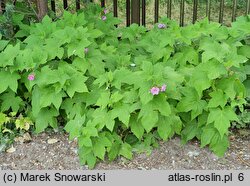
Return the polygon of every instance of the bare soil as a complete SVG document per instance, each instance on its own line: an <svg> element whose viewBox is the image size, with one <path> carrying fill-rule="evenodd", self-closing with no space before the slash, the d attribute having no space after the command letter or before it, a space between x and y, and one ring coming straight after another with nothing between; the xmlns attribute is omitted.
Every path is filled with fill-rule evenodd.
<svg viewBox="0 0 250 186"><path fill-rule="evenodd" d="M183 146L180 143L180 137L175 137L166 142L160 142L159 148L153 150L152 155L140 154L135 154L133 160L127 160L123 158L120 158L113 162L99 162L94 169L104 169L108 170L119 169L124 169L128 170L133 169L148 170L158 170L162 169L166 170L173 169L177 170L184 169L201 169L218 170L222 169L226 170L233 169L241 170L250 168L250 133L248 129L242 133L236 132L230 136L231 145L223 158L219 158L212 153L208 148L200 148L198 141L194 140ZM31 141L23 143L17 140L13 145L12 151L0 153L0 170L17 170L15 169L29 170L46 169L65 170L88 169L88 167L80 165L77 153L77 141L68 141L68 136L62 132L50 132L31 136Z"/></svg>

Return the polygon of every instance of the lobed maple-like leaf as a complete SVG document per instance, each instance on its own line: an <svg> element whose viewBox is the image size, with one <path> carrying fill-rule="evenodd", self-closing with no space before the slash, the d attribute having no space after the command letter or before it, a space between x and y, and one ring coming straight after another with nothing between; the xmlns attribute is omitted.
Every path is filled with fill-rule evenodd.
<svg viewBox="0 0 250 186"><path fill-rule="evenodd" d="M233 121L237 121L238 119L237 115L234 112L229 106L227 106L222 109L218 108L210 109L210 110L209 116L208 114L207 124L214 122L214 126L219 132L219 133L223 138L224 134L227 134L228 130L228 129L230 126L230 122Z"/></svg>

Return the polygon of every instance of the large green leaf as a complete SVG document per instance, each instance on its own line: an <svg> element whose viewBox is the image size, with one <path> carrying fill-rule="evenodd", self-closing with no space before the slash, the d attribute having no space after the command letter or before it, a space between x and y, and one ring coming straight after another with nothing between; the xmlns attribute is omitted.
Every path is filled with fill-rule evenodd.
<svg viewBox="0 0 250 186"><path fill-rule="evenodd" d="M238 120L237 116L234 111L233 111L231 107L227 106L223 109L218 108L212 109L210 109L210 113L209 113L207 122L208 124L214 122L215 129L216 128L219 132L219 133L223 138L224 134L227 134L228 130L228 129L230 126L230 121L236 121Z"/></svg>
<svg viewBox="0 0 250 186"><path fill-rule="evenodd" d="M73 76L70 80L68 85L66 89L66 91L71 98L72 98L76 91L77 92L81 93L84 92L88 92L88 89L84 82L87 80L87 77L79 75L78 73L77 75Z"/></svg>
<svg viewBox="0 0 250 186"><path fill-rule="evenodd" d="M133 84L137 84L139 82L143 82L142 77L140 77L140 76L135 73L137 72L133 72L125 68L121 68L114 71L114 79L112 83L112 85L116 87L117 89L121 89L121 85L124 84L132 85Z"/></svg>
<svg viewBox="0 0 250 186"><path fill-rule="evenodd" d="M102 143L99 139L93 146L93 152L95 156L103 160L104 160L104 158L106 150L104 143L103 145Z"/></svg>
<svg viewBox="0 0 250 186"><path fill-rule="evenodd" d="M219 89L215 91L210 93L211 98L208 104L208 107L212 108L215 107L221 106L222 108L226 105L227 101L227 97L223 92L223 91Z"/></svg>
<svg viewBox="0 0 250 186"><path fill-rule="evenodd" d="M232 77L224 78L218 81L217 85L217 89L218 88L224 91L226 95L227 96L232 99L234 99L237 93L238 94L242 96L245 94L245 89L241 82L234 77L236 76L230 76Z"/></svg>
<svg viewBox="0 0 250 186"><path fill-rule="evenodd" d="M36 131L37 133L41 132L49 126L52 126L53 128L57 127L57 121L56 117L59 114L57 110L52 107L53 108L45 108L41 109L35 118L35 125Z"/></svg>
<svg viewBox="0 0 250 186"><path fill-rule="evenodd" d="M91 138L88 136L83 136L85 135L78 136L80 135L76 133L75 133L76 131L74 132L75 134L76 135L78 135L76 137L78 137L78 141L79 147L85 146L86 147L92 147L93 145ZM74 137L73 137L74 134L73 133L72 136L71 136L69 137L73 139Z"/></svg>
<svg viewBox="0 0 250 186"><path fill-rule="evenodd" d="M173 124L171 120L171 117L159 117L158 128L157 126L157 131L160 137L164 140L165 140L170 137L170 135L172 131L172 124Z"/></svg>
<svg viewBox="0 0 250 186"><path fill-rule="evenodd" d="M201 63L199 66L200 70L204 73L206 73L209 79L210 80L211 80L221 77L222 75L226 75L227 73L226 67L222 63L215 59L212 59L204 63Z"/></svg>
<svg viewBox="0 0 250 186"><path fill-rule="evenodd" d="M69 121L68 122L65 127L64 129L68 132L70 133L70 138L71 140L76 137L79 137L80 133L80 129L84 126L85 120L86 119L85 115L81 116L82 115L76 115L75 118Z"/></svg>
<svg viewBox="0 0 250 186"><path fill-rule="evenodd" d="M65 84L67 80L71 79L71 77L65 72L67 72L69 67L68 66L64 66L64 68L60 68L56 70L52 70L49 66L45 66L41 68L41 73L37 73L37 84L41 87L46 86L51 84L60 83L61 87ZM74 74L72 73L71 75L73 76ZM62 64L61 62L60 65Z"/></svg>
<svg viewBox="0 0 250 186"><path fill-rule="evenodd" d="M0 67L4 67L13 65L14 64L14 60L20 51L20 43L17 43L15 46L11 45L11 44L6 47L4 51L0 53L0 58L1 60Z"/></svg>
<svg viewBox="0 0 250 186"><path fill-rule="evenodd" d="M101 107L103 109L107 107L107 106L110 102L110 92L109 91L105 91L101 93L99 98L96 103L96 105Z"/></svg>
<svg viewBox="0 0 250 186"><path fill-rule="evenodd" d="M203 110L206 108L207 104L205 100L201 100L200 97L195 89L191 88L186 88L188 89L185 89L183 93L184 93L185 97L183 97L179 103L177 105L177 110L180 112L186 112L191 111L191 119L193 119L199 115L202 114Z"/></svg>
<svg viewBox="0 0 250 186"><path fill-rule="evenodd" d="M108 129L112 132L114 128L115 124L114 118L113 120L109 115L110 114L106 115L105 121L103 122Z"/></svg>
<svg viewBox="0 0 250 186"><path fill-rule="evenodd" d="M87 163L89 167L89 168L93 168L95 166L96 162L96 156L93 154L92 147L89 147L83 146L79 148L79 156L80 162L81 164L85 164Z"/></svg>
<svg viewBox="0 0 250 186"><path fill-rule="evenodd" d="M34 53L31 49L28 49L20 51L17 57L16 56L15 67L17 70L21 70L21 71L25 69L27 70L32 69L34 69L37 64L33 61L33 53Z"/></svg>
<svg viewBox="0 0 250 186"><path fill-rule="evenodd" d="M106 151L106 147L111 147L112 145L112 144L107 137L103 136L101 137L99 137L94 143L93 147L93 151L94 155L103 160L104 160L105 155Z"/></svg>
<svg viewBox="0 0 250 186"><path fill-rule="evenodd" d="M16 72L10 73L9 71L5 71L1 70L0 73L0 77L1 81L0 86L0 93L4 92L8 87L13 91L15 92L17 91L18 83L18 79L20 79L20 75Z"/></svg>
<svg viewBox="0 0 250 186"><path fill-rule="evenodd" d="M13 112L18 112L19 108L23 101L18 95L17 97L13 91L9 91L4 94L0 96L0 98L2 101L1 108L1 112L8 111L9 108L11 108Z"/></svg>
<svg viewBox="0 0 250 186"><path fill-rule="evenodd" d="M147 132L149 133L152 129L154 127L155 127L158 121L158 113L157 111L149 110L147 111L149 112L145 111L144 110L144 114L143 114L141 119L142 125Z"/></svg>
<svg viewBox="0 0 250 186"><path fill-rule="evenodd" d="M244 85L246 88L246 96L249 97L250 97L250 79L249 79L245 81L244 80Z"/></svg>
<svg viewBox="0 0 250 186"><path fill-rule="evenodd" d="M213 137L217 132L215 128L212 126L210 125L204 128L203 129L201 136L201 147L203 147L210 143L212 138L213 138Z"/></svg>
<svg viewBox="0 0 250 186"><path fill-rule="evenodd" d="M214 58L218 60L218 61L222 61L225 56L230 52L228 46L224 46L226 45L222 43L219 43L211 38L209 37L204 37L200 42L199 50L203 51L202 56L202 61L205 62L209 60Z"/></svg>
<svg viewBox="0 0 250 186"><path fill-rule="evenodd" d="M135 136L139 139L141 139L144 133L144 129L140 120L139 121L135 115L132 115L130 118L130 122L129 122L131 130Z"/></svg>
<svg viewBox="0 0 250 186"><path fill-rule="evenodd" d="M72 98L68 98L64 99L61 105L60 109L64 109L67 115L68 120L69 119L73 119L77 114L83 115L86 112L85 105L83 102L84 102L82 98L84 97L83 95L79 94L76 95Z"/></svg>
<svg viewBox="0 0 250 186"><path fill-rule="evenodd" d="M8 40L0 40L0 51L1 51L6 47L9 42Z"/></svg>
<svg viewBox="0 0 250 186"><path fill-rule="evenodd" d="M250 48L250 46L248 45L244 45L238 49L238 53L241 55L246 56L248 58L250 58L250 52L249 54Z"/></svg>
<svg viewBox="0 0 250 186"><path fill-rule="evenodd" d="M81 58L84 58L85 56L84 49L88 47L91 43L87 38L81 38L83 39L72 42L68 44L68 48L67 53L68 57L73 56L71 55L75 55Z"/></svg>
<svg viewBox="0 0 250 186"><path fill-rule="evenodd" d="M163 72L164 82L165 80L164 85L165 83L167 87L166 89L166 93L169 99L170 98L171 98L179 100L181 97L181 95L179 89L178 89L183 81L184 81L184 77L183 74L177 71L175 71L172 67L168 67L168 66L164 68Z"/></svg>
<svg viewBox="0 0 250 186"><path fill-rule="evenodd" d="M188 143L186 142L192 139L198 135L200 131L200 128L199 130L198 125L196 121L194 120L190 122L186 124L185 123L185 128L182 130L181 135L182 139L181 137L181 141L183 144Z"/></svg>
<svg viewBox="0 0 250 186"><path fill-rule="evenodd" d="M127 104L119 104L116 106L114 106L113 110L110 111L110 112L112 119L118 118L121 122L123 122L128 128L130 116L129 107L129 105Z"/></svg>
<svg viewBox="0 0 250 186"><path fill-rule="evenodd" d="M32 98L32 112L34 116L36 116L41 108L43 108L51 105L52 104L54 105L57 110L59 110L60 107L62 102L62 97L64 96L63 92L56 93L54 89L52 87L44 88L40 88L37 86L36 86L33 91Z"/></svg>
<svg viewBox="0 0 250 186"><path fill-rule="evenodd" d="M151 102L153 106L154 111L155 110L158 110L159 111L161 115L165 116L169 116L171 113L171 109L169 104L166 99L166 98L162 93L161 95L155 96Z"/></svg>
<svg viewBox="0 0 250 186"><path fill-rule="evenodd" d="M78 57L74 59L72 65L77 68L77 69L81 71L82 74L84 74L88 69L90 65L85 58L83 59L79 57Z"/></svg>
<svg viewBox="0 0 250 186"><path fill-rule="evenodd" d="M128 159L132 159L133 154L132 153L132 147L127 143L123 143L120 150L119 154L123 156Z"/></svg>
<svg viewBox="0 0 250 186"><path fill-rule="evenodd" d="M109 160L111 161L115 159L118 155L121 148L121 143L120 143L117 141L115 141L112 145L108 153Z"/></svg>
<svg viewBox="0 0 250 186"><path fill-rule="evenodd" d="M213 137L209 146L212 150L213 152L214 150L214 153L220 157L222 157L225 153L228 147L229 147L229 143L227 135L223 135L221 138L220 134L216 133Z"/></svg>
<svg viewBox="0 0 250 186"><path fill-rule="evenodd" d="M192 73L192 75L189 81L189 86L194 87L197 91L199 95L202 95L203 90L204 90L208 89L211 85L211 82L208 77L208 74L207 74L203 72L198 68Z"/></svg>

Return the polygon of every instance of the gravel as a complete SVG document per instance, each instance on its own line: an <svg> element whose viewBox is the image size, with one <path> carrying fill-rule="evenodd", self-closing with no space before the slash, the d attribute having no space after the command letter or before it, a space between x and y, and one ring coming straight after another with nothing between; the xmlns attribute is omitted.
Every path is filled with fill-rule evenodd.
<svg viewBox="0 0 250 186"><path fill-rule="evenodd" d="M137 170L167 170L172 169L176 170L185 169L208 169L225 170L234 169L241 170L250 168L250 135L242 136L238 133L235 133L230 136L231 144L229 149L223 158L219 158L215 155L207 148L199 148L199 141L193 140L185 145L180 145L180 137L175 137L166 142L160 142L159 148L153 150L150 155L143 154L135 154L133 160L127 160L124 158L119 158L113 162L98 162L95 169L109 170L118 169L123 169L128 170L132 169ZM13 145L12 149L8 152L0 153L0 170L39 170L43 169L50 170L67 170L88 169L88 166L80 166L79 159L77 153L77 141L68 141L68 135L61 132L53 133L43 133L36 135L32 135L30 139L26 142L22 140L17 140Z"/></svg>

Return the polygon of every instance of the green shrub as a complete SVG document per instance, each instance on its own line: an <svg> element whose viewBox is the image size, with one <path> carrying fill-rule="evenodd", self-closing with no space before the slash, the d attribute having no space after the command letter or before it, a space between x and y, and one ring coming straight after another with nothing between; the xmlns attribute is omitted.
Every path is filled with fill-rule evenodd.
<svg viewBox="0 0 250 186"><path fill-rule="evenodd" d="M15 39L14 36L16 32L21 28L19 27L26 27L28 26L30 22L35 22L37 21L36 14L35 10L34 10L33 4L30 4L26 1L17 1L15 7L12 3L14 2L12 1L7 1L6 4L5 10L4 14L0 16L0 34L5 38L11 40Z"/></svg>
<svg viewBox="0 0 250 186"><path fill-rule="evenodd" d="M65 129L70 135L70 139L78 138L79 152L81 163L86 164L92 169L98 159L104 160L107 154L108 160L113 160L120 155L131 160L133 152L150 151L152 146L156 146L158 139L166 140L177 134L181 136L183 144L196 137L201 141L201 148L207 145L218 155L222 157L229 145L227 136L231 121L237 121L236 109L242 110L247 92L243 83L247 78L249 63L249 53L250 17L241 17L229 28L204 20L196 24L181 28L176 23L165 18L160 21L167 27L157 25L149 32L144 28L134 24L127 28L115 28L119 21L110 14L105 15L100 7L92 5L84 12L77 14L64 13L63 19L53 22L49 17L45 17L41 23L33 24L29 27L24 27L15 35L17 42L13 45L4 40L0 41L0 76L1 80L0 89L0 104L2 113L17 112L29 117L35 124L36 132L40 132L49 127L58 128L57 120L59 116L65 121Z"/></svg>
<svg viewBox="0 0 250 186"><path fill-rule="evenodd" d="M13 143L14 138L19 135L25 133L23 132L29 131L31 127L33 124L31 120L27 117L23 117L22 114L17 115L17 113L13 112L11 112L7 115L1 112L0 113L0 152L4 151L9 145ZM5 103L2 104L2 106L8 101L6 100L5 99Z"/></svg>

